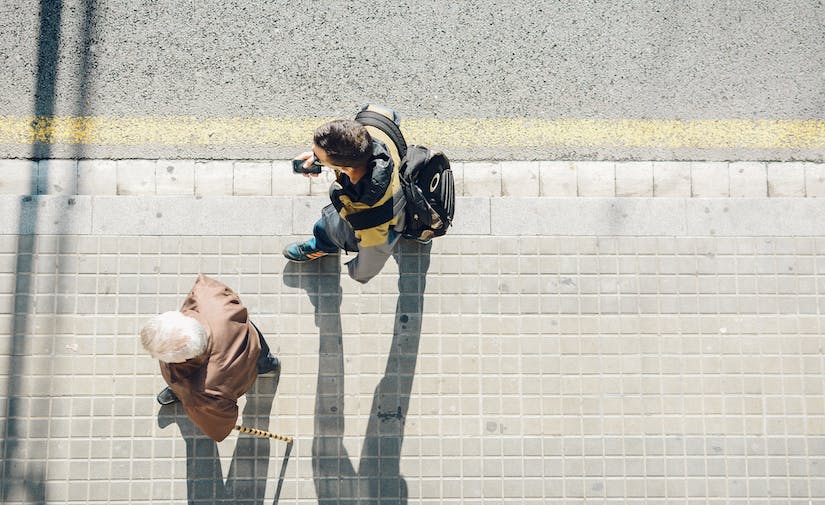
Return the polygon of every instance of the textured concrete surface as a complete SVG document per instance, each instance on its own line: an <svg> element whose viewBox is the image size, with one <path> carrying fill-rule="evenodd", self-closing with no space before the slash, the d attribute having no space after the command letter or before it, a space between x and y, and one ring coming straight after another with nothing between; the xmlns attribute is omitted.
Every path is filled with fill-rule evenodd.
<svg viewBox="0 0 825 505"><path fill-rule="evenodd" d="M368 102L393 105L407 118L452 119L480 118L663 120L721 119L788 120L823 120L825 79L821 34L825 26L824 5L815 1L687 2L677 3L649 0L626 3L495 1L446 4L437 0L360 4L338 0L316 5L282 2L199 1L108 3L86 0L35 3L23 0L6 0L0 8L0 59L6 72L0 87L0 116L143 118L210 117L243 119L349 117L357 106ZM691 149L674 150L662 144L635 148L623 142L501 149L499 145L477 146L460 154L472 159L672 159L675 151L686 159L823 159L823 146L785 145L787 149L703 148L702 137ZM255 147L200 144L167 146L159 139L149 145L93 143L55 146L60 157L167 157L285 157L264 145ZM31 146L17 143L0 146L3 156L30 157ZM559 133L576 137L581 125Z"/></svg>
<svg viewBox="0 0 825 505"><path fill-rule="evenodd" d="M211 0L129 4L108 4L79 0L39 5L21 0L10 0L3 3L0 49L7 73L0 91L0 114L29 114L35 104L39 53L54 55L55 74L60 77L50 107L59 115L188 115L313 117L348 113L363 100L397 104L409 117L675 118L820 118L825 106L822 43L823 6L817 2L769 1L742 3L688 2L681 4L647 0L631 4L562 2L542 5L523 0L444 4L434 0L403 4L332 1L316 8L285 2L255 4ZM38 54L38 33L57 35L44 42ZM381 27L371 38L361 35L369 27ZM40 103L53 97L38 96ZM41 24L40 15L52 21Z"/></svg>
<svg viewBox="0 0 825 505"><path fill-rule="evenodd" d="M4 410L2 484L4 503L273 503L527 503L809 504L825 502L825 365L823 331L823 201L812 198L631 198L461 197L455 232L434 242L431 250L409 243L375 280L363 286L339 274L344 255L302 267L288 264L279 253L284 244L307 233L324 197L132 196L0 196L3 219L0 240L0 402ZM293 446L235 434L217 446L203 438L177 409L160 409L153 398L163 384L156 364L141 351L135 331L151 314L177 308L199 271L215 276L237 289L284 364L279 381L262 381L241 403L243 423L296 438Z"/></svg>

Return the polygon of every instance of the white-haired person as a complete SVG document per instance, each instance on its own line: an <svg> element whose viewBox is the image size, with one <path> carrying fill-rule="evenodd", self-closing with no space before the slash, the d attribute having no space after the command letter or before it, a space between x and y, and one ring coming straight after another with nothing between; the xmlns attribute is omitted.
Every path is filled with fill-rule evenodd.
<svg viewBox="0 0 825 505"><path fill-rule="evenodd" d="M221 441L231 432L238 418L237 400L252 386L258 375L281 370L279 360L272 355L262 334L249 318L247 311L234 291L222 283L201 274L179 310L166 312L151 319L140 331L142 345L149 354L160 361L161 372L168 386L157 395L158 402L163 405L180 401L190 419L206 435L216 441Z"/></svg>

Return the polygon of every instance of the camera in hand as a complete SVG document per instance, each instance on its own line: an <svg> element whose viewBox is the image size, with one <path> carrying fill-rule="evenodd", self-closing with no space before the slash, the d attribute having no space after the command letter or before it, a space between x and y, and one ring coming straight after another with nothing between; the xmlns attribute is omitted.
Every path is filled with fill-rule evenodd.
<svg viewBox="0 0 825 505"><path fill-rule="evenodd" d="M322 165L315 161L307 168L303 166L306 160L300 159L293 159L292 162L293 172L297 174L320 174L322 170Z"/></svg>

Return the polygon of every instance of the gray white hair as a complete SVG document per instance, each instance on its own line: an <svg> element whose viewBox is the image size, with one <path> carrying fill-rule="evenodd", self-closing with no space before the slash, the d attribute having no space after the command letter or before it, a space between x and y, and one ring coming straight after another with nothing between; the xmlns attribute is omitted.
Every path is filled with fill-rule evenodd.
<svg viewBox="0 0 825 505"><path fill-rule="evenodd" d="M208 340L206 329L195 319L184 315L178 311L169 311L154 317L142 327L139 333L143 347L154 358L167 363L180 363L200 355L206 351Z"/></svg>

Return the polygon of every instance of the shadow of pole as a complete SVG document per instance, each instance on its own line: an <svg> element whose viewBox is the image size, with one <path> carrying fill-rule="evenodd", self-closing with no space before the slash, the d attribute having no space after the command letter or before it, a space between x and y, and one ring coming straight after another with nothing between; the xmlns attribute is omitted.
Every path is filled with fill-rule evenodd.
<svg viewBox="0 0 825 505"><path fill-rule="evenodd" d="M37 165L33 163L30 170L30 193L21 198L18 220L18 241L15 270L15 284L13 297L11 339L9 353L5 431L2 443L2 477L0 485L0 497L4 503L12 499L24 503L46 503L45 470L42 466L27 461L19 449L21 437L19 426L20 416L20 406L19 393L24 371L25 338L29 330L29 311L32 303L34 258L38 217L38 203L36 198L38 181ZM35 121L53 117L56 92L56 78L61 29L62 0L40 0L36 87L34 99ZM32 160L48 159L51 153L50 139L37 139L32 151Z"/></svg>
<svg viewBox="0 0 825 505"><path fill-rule="evenodd" d="M82 34L82 40L79 70L79 90L76 102L76 115L80 117L86 116L90 107L90 77L92 69L92 44L95 40L97 36L96 23L97 0L84 0L84 4ZM81 159L85 157L85 144L77 143L75 151L75 159Z"/></svg>
<svg viewBox="0 0 825 505"><path fill-rule="evenodd" d="M358 471L354 467L343 442L344 426L344 362L341 317L340 259L335 256L322 258L307 264L287 263L283 276L285 284L306 290L315 311L315 321L319 331L319 368L317 382L312 460L314 482L319 504L402 504L407 502L407 485L400 473L400 458L405 422L417 359L423 309L423 298L429 261L430 246L402 240L395 255L399 268L399 290L393 338L385 372L376 389Z"/></svg>

